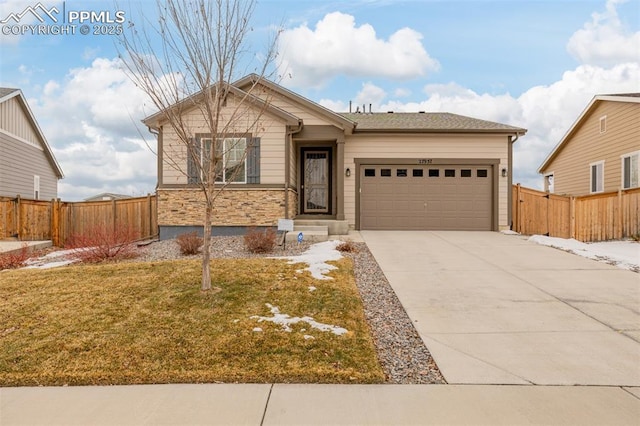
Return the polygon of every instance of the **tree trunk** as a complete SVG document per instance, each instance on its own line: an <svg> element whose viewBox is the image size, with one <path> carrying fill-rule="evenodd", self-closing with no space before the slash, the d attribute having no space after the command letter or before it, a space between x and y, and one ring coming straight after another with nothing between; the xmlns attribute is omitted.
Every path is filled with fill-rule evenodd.
<svg viewBox="0 0 640 426"><path fill-rule="evenodd" d="M208 201L206 202L203 232L203 240L202 273L201 291L206 291L211 290L210 258L211 227L212 219L212 213L213 209Z"/></svg>

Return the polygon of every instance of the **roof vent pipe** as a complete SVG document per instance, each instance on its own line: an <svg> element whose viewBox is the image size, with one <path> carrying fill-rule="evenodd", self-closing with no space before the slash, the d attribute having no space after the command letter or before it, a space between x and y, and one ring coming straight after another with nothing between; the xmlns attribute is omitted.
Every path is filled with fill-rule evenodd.
<svg viewBox="0 0 640 426"><path fill-rule="evenodd" d="M352 102L350 99L349 104L349 113L352 113Z"/></svg>
<svg viewBox="0 0 640 426"><path fill-rule="evenodd" d="M372 111L372 105L370 102L369 107L369 112L371 115Z"/></svg>

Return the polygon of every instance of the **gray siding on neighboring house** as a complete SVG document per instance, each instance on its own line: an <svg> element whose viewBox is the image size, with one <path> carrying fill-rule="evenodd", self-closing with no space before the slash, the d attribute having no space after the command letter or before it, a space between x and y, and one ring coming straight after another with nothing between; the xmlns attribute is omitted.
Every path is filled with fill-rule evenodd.
<svg viewBox="0 0 640 426"><path fill-rule="evenodd" d="M19 194L22 198L34 199L34 175L40 176L40 194L39 199L48 200L57 197L57 177L43 149L15 138L4 132L0 132L0 196L14 197Z"/></svg>

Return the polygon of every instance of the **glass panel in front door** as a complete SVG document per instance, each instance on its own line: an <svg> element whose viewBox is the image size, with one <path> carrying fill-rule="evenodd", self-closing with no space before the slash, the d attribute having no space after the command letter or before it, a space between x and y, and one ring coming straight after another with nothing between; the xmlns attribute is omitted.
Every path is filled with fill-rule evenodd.
<svg viewBox="0 0 640 426"><path fill-rule="evenodd" d="M304 212L327 213L329 208L328 204L329 198L329 174L328 152L306 151L304 157Z"/></svg>

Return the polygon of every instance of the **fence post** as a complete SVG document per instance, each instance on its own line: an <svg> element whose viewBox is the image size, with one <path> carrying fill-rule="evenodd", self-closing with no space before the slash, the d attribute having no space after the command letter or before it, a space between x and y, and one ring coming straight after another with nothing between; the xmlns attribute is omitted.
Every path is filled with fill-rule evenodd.
<svg viewBox="0 0 640 426"><path fill-rule="evenodd" d="M22 225L21 214L21 196L17 193L16 200L16 215L15 213L16 221L16 236L19 241L21 240L20 234L21 234Z"/></svg>
<svg viewBox="0 0 640 426"><path fill-rule="evenodd" d="M570 206L569 208L570 212L569 237L575 240L576 234L576 200L574 196L570 196Z"/></svg>
<svg viewBox="0 0 640 426"><path fill-rule="evenodd" d="M622 190L619 188L617 196L617 207L618 211L616 217L618 226L616 227L614 222L614 227L615 239L620 239L626 237L624 230L623 206L622 199Z"/></svg>
<svg viewBox="0 0 640 426"><path fill-rule="evenodd" d="M148 218L149 222L148 237L152 238L154 234L153 231L153 226L152 207L151 194L149 193L147 194L147 198Z"/></svg>
<svg viewBox="0 0 640 426"><path fill-rule="evenodd" d="M112 200L113 220L113 235L116 235L117 225L117 210L116 199L114 199Z"/></svg>
<svg viewBox="0 0 640 426"><path fill-rule="evenodd" d="M58 216L58 212L56 206L56 200L55 198L51 200L51 212L50 233L51 241L54 246L57 246L58 233L57 228L57 224L59 220Z"/></svg>
<svg viewBox="0 0 640 426"><path fill-rule="evenodd" d="M518 223L518 227L517 232L522 233L523 229L523 225L522 204L521 206L522 202L521 186L518 182L517 187L517 201L516 205L517 205L516 209L518 213L517 215Z"/></svg>

